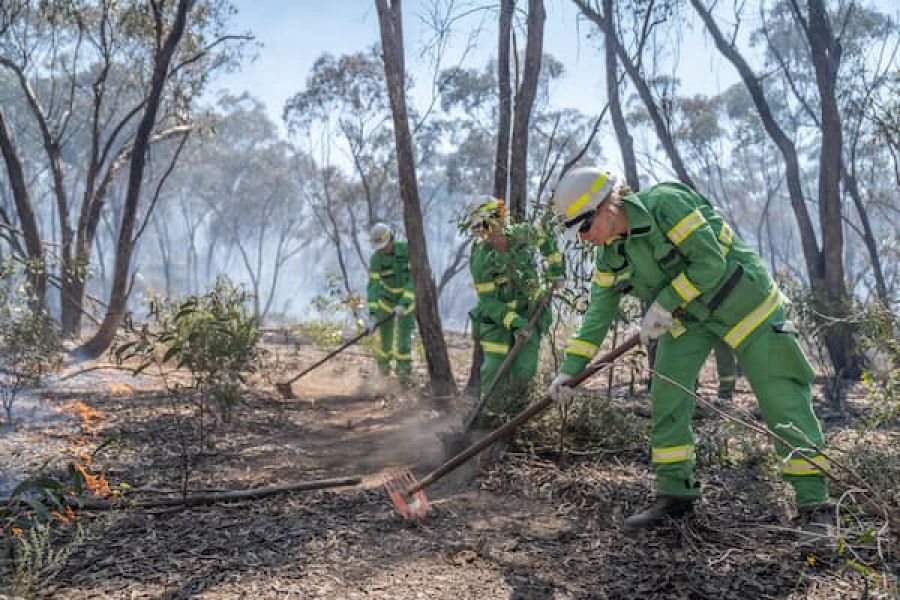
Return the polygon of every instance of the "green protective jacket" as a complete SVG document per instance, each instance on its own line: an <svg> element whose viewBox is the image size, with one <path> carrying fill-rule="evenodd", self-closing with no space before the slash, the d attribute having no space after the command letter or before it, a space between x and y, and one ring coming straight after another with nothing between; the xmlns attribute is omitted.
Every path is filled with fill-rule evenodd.
<svg viewBox="0 0 900 600"><path fill-rule="evenodd" d="M541 290L544 283L536 265L536 250L540 252L545 264L545 276L550 279L564 276L563 261L554 237L527 223L506 226L504 230L509 242L509 249L505 252L497 252L487 243L481 240L474 241L470 259L470 269L479 302L471 314L476 327L480 324L498 325L511 333L527 325L529 315L540 300ZM550 322L539 322L542 331L549 329ZM541 321L549 321L551 313L546 311L547 318Z"/></svg>
<svg viewBox="0 0 900 600"><path fill-rule="evenodd" d="M759 326L780 304L780 295L756 253L734 235L731 229L702 195L680 183L663 183L641 192L629 194L623 199L630 232L626 236L617 238L595 249L595 268L592 279L590 304L578 332L569 342L561 371L571 375L579 373L596 354L617 311L621 294L631 293L648 302L656 301L676 317L676 325L671 334L676 338L693 324L702 323L735 349L755 335Z"/></svg>
<svg viewBox="0 0 900 600"><path fill-rule="evenodd" d="M415 300L412 279L409 264L409 253L407 243L402 241L394 241L392 254L385 254L380 251L374 252L371 257L369 267L369 279L367 289L367 302L370 315L377 320L382 318L394 310L395 306L400 305L406 307L409 314L414 308Z"/></svg>

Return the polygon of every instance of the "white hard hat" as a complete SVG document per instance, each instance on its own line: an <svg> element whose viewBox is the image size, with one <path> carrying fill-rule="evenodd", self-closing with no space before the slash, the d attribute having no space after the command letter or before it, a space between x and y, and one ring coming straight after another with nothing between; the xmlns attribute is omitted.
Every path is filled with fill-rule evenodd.
<svg viewBox="0 0 900 600"><path fill-rule="evenodd" d="M393 239L393 231L390 226L384 223L376 223L371 229L369 238L372 246L375 250L380 250L386 247Z"/></svg>
<svg viewBox="0 0 900 600"><path fill-rule="evenodd" d="M619 179L611 173L596 167L578 167L570 171L559 183L553 195L552 203L554 211L562 218L566 228L570 229L589 215L617 188L621 185Z"/></svg>

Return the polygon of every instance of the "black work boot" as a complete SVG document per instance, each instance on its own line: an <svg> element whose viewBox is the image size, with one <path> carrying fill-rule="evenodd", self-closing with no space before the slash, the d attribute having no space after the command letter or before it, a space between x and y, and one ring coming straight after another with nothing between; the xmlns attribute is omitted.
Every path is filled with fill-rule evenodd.
<svg viewBox="0 0 900 600"><path fill-rule="evenodd" d="M667 517L679 517L693 512L695 498L687 497L661 495L654 504L648 508L625 519L624 524L624 530L631 531L654 527L660 523Z"/></svg>

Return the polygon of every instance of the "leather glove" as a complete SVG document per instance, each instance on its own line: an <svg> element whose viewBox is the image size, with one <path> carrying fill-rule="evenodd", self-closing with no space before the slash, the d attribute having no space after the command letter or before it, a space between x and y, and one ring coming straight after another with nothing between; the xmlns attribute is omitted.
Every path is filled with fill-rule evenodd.
<svg viewBox="0 0 900 600"><path fill-rule="evenodd" d="M549 395L562 407L565 408L568 406L575 394L575 390L567 384L573 379L573 376L563 373L559 373L551 383L548 391Z"/></svg>
<svg viewBox="0 0 900 600"><path fill-rule="evenodd" d="M658 302L654 301L645 315L641 323L640 337L642 344L647 345L649 341L657 339L675 325L675 321L670 312L661 306Z"/></svg>
<svg viewBox="0 0 900 600"><path fill-rule="evenodd" d="M401 317L405 315L407 311L407 307L400 305L396 305L393 310L394 314L399 317Z"/></svg>

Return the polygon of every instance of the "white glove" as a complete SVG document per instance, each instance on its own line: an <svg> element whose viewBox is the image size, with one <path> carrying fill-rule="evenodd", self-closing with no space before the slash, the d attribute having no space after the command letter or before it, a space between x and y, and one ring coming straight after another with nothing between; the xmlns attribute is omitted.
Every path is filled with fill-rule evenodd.
<svg viewBox="0 0 900 600"><path fill-rule="evenodd" d="M530 326L526 326L519 329L515 332L515 337L520 337L526 340L530 338L533 333L533 328Z"/></svg>
<svg viewBox="0 0 900 600"><path fill-rule="evenodd" d="M393 310L394 314L399 317L401 317L405 315L407 311L406 307L405 307L401 305L396 305Z"/></svg>
<svg viewBox="0 0 900 600"><path fill-rule="evenodd" d="M661 306L658 302L654 301L645 315L641 324L640 337L642 344L647 345L649 341L657 339L676 324L671 313Z"/></svg>
<svg viewBox="0 0 900 600"><path fill-rule="evenodd" d="M549 388L548 392L551 397L565 409L575 395L575 390L567 384L572 381L573 376L563 373L559 373L552 382Z"/></svg>

